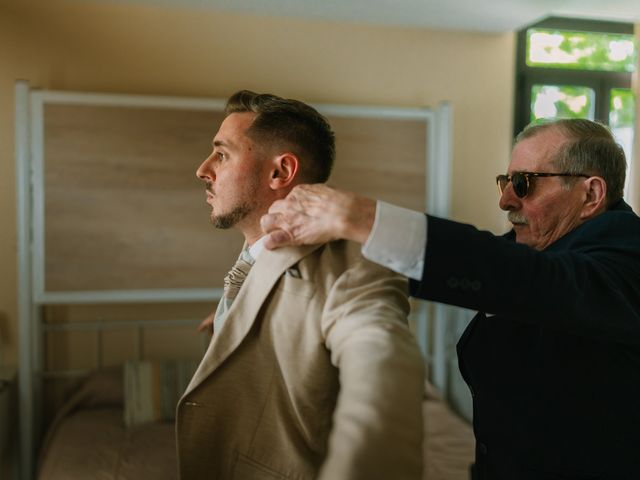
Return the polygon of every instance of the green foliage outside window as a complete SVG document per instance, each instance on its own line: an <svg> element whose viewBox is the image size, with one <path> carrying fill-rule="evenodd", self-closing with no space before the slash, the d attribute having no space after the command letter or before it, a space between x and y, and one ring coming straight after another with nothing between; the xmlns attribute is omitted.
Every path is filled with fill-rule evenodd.
<svg viewBox="0 0 640 480"><path fill-rule="evenodd" d="M633 72L636 68L637 51L633 35L611 34L552 29L528 29L527 34L527 47L526 62L528 66L537 67L590 70L625 72Z"/></svg>
<svg viewBox="0 0 640 480"><path fill-rule="evenodd" d="M635 118L635 96L632 90L628 89L611 89L610 116L610 125L612 128L633 127Z"/></svg>
<svg viewBox="0 0 640 480"><path fill-rule="evenodd" d="M533 85L531 95L531 122L537 122L547 120L566 118L583 118L594 119L594 103L595 93L591 88L578 86Z"/></svg>

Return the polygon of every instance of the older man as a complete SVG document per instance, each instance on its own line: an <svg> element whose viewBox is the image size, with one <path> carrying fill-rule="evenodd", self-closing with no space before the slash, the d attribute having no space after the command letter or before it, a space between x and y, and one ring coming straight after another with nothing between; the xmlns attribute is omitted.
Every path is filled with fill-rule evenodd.
<svg viewBox="0 0 640 480"><path fill-rule="evenodd" d="M260 219L274 201L285 197L297 183L325 181L329 175L334 153L333 134L325 119L310 107L298 101L241 91L229 98L225 118L212 142L213 151L196 172L205 183L212 221L217 228L239 228L247 243L225 283L225 293L214 318L212 342L177 408L177 438L180 477L185 480L224 479L420 479L422 430L421 407L423 368L419 350L405 322L408 308L406 279L363 258L358 245L343 241L270 251L262 250Z"/></svg>
<svg viewBox="0 0 640 480"><path fill-rule="evenodd" d="M554 479L628 479L640 477L640 219L622 199L626 164L623 152L605 126L586 120L564 120L527 128L517 139L507 174L496 177L501 194L499 207L507 211L513 230L502 238L466 225L413 212L317 185L298 187L283 201L275 203L262 225L270 233L265 245L270 248L283 244L349 237L364 244L363 255L412 277L412 292L416 296L480 311L458 342L459 367L473 395L476 446L476 478L497 480ZM396 235L403 230L411 234Z"/></svg>

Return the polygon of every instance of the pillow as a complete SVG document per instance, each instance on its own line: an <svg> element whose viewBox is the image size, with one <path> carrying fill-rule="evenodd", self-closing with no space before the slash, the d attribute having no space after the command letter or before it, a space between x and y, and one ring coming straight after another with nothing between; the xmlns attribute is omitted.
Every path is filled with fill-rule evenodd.
<svg viewBox="0 0 640 480"><path fill-rule="evenodd" d="M124 370L124 423L128 428L150 422L167 421L175 420L175 409L178 401L184 392L196 369L199 362L194 360L172 360L159 362L145 361L130 361L125 363Z"/></svg>
<svg viewBox="0 0 640 480"><path fill-rule="evenodd" d="M80 391L78 394L82 400L79 407L88 408L110 406L123 406L123 394L122 371L120 367L106 367L92 372L84 382Z"/></svg>
<svg viewBox="0 0 640 480"><path fill-rule="evenodd" d="M112 407L123 407L123 392L122 369L118 367L107 367L92 372L79 383L79 388L64 403L58 410L46 433L40 450L41 462L55 436L56 432L67 416L80 409Z"/></svg>

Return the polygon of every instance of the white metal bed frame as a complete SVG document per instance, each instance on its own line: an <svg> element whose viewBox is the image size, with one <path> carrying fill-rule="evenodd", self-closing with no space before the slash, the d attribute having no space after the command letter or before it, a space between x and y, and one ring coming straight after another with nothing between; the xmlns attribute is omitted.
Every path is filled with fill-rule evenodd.
<svg viewBox="0 0 640 480"><path fill-rule="evenodd" d="M41 380L45 376L42 354L44 328L41 315L43 306L61 304L198 301L213 301L221 298L221 289L126 290L46 292L44 285L44 198L43 113L45 103L156 107L161 108L190 108L200 110L222 111L226 101L217 99L166 97L31 90L27 81L18 81L15 88L16 108L16 173L18 245L19 395L19 427L20 435L19 452L20 480L31 480L35 474L34 461L41 420L38 402L41 397ZM436 109L372 107L322 104L314 106L323 114L340 116L397 119L420 119L426 122L427 143L426 208L429 213L446 218L450 212L450 187L452 111L450 105L442 103ZM432 372L430 380L443 394L447 394L448 370L451 355L456 355L451 344L450 322L458 313L450 307L440 304L433 304L430 316L426 306L422 304L414 316L418 341ZM71 325L66 328L93 328L99 330L111 327L100 322L82 326ZM153 322L144 322L145 328Z"/></svg>

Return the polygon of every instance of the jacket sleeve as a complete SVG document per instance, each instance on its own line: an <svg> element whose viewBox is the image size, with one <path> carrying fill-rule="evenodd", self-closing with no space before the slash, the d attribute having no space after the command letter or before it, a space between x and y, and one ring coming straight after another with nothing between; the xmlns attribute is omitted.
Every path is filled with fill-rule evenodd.
<svg viewBox="0 0 640 480"><path fill-rule="evenodd" d="M406 279L363 259L342 274L334 284L327 298L323 315L322 327L332 362L339 370L340 390L329 438L328 455L318 477L322 480L420 479L422 471L422 440L423 436L422 397L424 381L423 360L414 338L407 326L408 303Z"/></svg>
<svg viewBox="0 0 640 480"><path fill-rule="evenodd" d="M640 221L634 213L612 212L585 223L544 251L538 251L466 225L430 216L428 222L428 235L422 282L412 282L412 294L422 298L505 316L525 322L535 323L568 333L590 336L627 343L640 343Z"/></svg>

